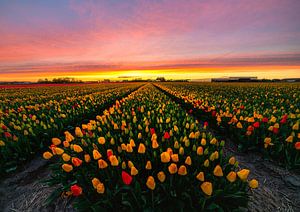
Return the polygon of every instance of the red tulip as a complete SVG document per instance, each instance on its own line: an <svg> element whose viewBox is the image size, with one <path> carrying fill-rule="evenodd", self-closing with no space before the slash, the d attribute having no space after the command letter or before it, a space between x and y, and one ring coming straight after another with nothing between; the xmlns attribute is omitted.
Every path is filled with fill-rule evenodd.
<svg viewBox="0 0 300 212"><path fill-rule="evenodd" d="M300 141L299 141L295 143L295 148L296 150L300 150Z"/></svg>
<svg viewBox="0 0 300 212"><path fill-rule="evenodd" d="M4 125L2 125L2 129L5 130L7 130L7 127Z"/></svg>
<svg viewBox="0 0 300 212"><path fill-rule="evenodd" d="M170 137L169 133L167 132L165 132L164 137L165 139L169 139Z"/></svg>
<svg viewBox="0 0 300 212"><path fill-rule="evenodd" d="M82 194L82 188L79 186L75 184L76 185L71 186L71 191L73 195L74 196L78 196Z"/></svg>
<svg viewBox="0 0 300 212"><path fill-rule="evenodd" d="M73 158L72 159L72 163L75 164L73 165L77 167L81 165L82 164L82 160L78 159L80 158L75 157Z"/></svg>
<svg viewBox="0 0 300 212"><path fill-rule="evenodd" d="M247 130L249 131L253 131L254 130L253 126L249 125L251 126L248 126Z"/></svg>
<svg viewBox="0 0 300 212"><path fill-rule="evenodd" d="M7 138L11 138L12 137L11 133L8 132L4 132L4 136Z"/></svg>
<svg viewBox="0 0 300 212"><path fill-rule="evenodd" d="M216 115L216 111L214 111L216 110L212 111L212 116L215 117Z"/></svg>
<svg viewBox="0 0 300 212"><path fill-rule="evenodd" d="M262 120L262 122L267 123L268 122L268 118L266 117L265 116Z"/></svg>
<svg viewBox="0 0 300 212"><path fill-rule="evenodd" d="M152 136L155 132L155 129L154 128L150 128L150 132Z"/></svg>
<svg viewBox="0 0 300 212"><path fill-rule="evenodd" d="M190 115L193 111L191 108L189 111L189 113Z"/></svg>
<svg viewBox="0 0 300 212"><path fill-rule="evenodd" d="M279 130L279 129L274 127L273 129L273 133L276 134L278 134Z"/></svg>
<svg viewBox="0 0 300 212"><path fill-rule="evenodd" d="M204 122L204 127L207 127L208 126L208 122Z"/></svg>
<svg viewBox="0 0 300 212"><path fill-rule="evenodd" d="M244 109L245 107L246 106L242 105L241 104L240 109Z"/></svg>
<svg viewBox="0 0 300 212"><path fill-rule="evenodd" d="M124 184L129 185L131 184L133 178L132 177L132 176L127 173L128 172L122 171L122 179L124 183Z"/></svg>
<svg viewBox="0 0 300 212"><path fill-rule="evenodd" d="M260 123L259 122L255 122L253 125L254 128L259 128L260 127Z"/></svg>
<svg viewBox="0 0 300 212"><path fill-rule="evenodd" d="M111 158L109 157L113 155L113 154L112 150L107 150L107 158Z"/></svg>
<svg viewBox="0 0 300 212"><path fill-rule="evenodd" d="M280 122L282 124L286 123L287 121L287 119L286 118L282 118Z"/></svg>

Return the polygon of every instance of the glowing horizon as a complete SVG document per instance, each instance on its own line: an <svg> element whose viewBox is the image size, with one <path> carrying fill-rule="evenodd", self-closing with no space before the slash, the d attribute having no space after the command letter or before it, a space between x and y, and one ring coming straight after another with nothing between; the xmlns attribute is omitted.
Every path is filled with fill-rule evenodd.
<svg viewBox="0 0 300 212"><path fill-rule="evenodd" d="M152 79L156 77L165 77L169 79L198 79L229 76L256 76L260 78L289 78L300 77L300 12L300 1L294 0L283 1L279 0L259 0L238 2L231 0L226 1L216 0L207 1L197 0L187 0L125 1L95 1L91 0L81 1L74 0L64 1L55 0L49 1L36 1L30 0L23 2L4 0L0 2L0 81L36 81L43 78L71 77L84 80L99 80L108 78L116 80L130 77L135 78Z"/></svg>

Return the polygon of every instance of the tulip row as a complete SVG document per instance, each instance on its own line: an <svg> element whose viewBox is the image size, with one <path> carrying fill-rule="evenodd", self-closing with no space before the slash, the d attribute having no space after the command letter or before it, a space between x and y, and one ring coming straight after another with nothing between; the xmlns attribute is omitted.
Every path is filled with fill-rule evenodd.
<svg viewBox="0 0 300 212"><path fill-rule="evenodd" d="M124 84L120 86L115 84L95 85L90 85L72 86L67 88L62 86L46 88L42 87L27 89L1 89L0 112L0 175L15 170L20 161L24 161L33 156L38 151L48 146L48 138L58 134L68 127L80 122L85 118L92 117L100 110L114 103L115 100L121 98L140 86L142 84ZM15 99L9 100L6 95L12 95L15 90ZM45 91L43 96L40 90Z"/></svg>
<svg viewBox="0 0 300 212"><path fill-rule="evenodd" d="M192 105L202 117L206 117L210 124L220 130L225 131L238 145L239 150L243 151L254 149L261 151L266 157L270 157L284 163L287 167L294 168L300 167L300 133L299 129L300 115L300 84L230 84L212 83L208 84L184 83L165 83L159 84L160 88L173 95L185 102Z"/></svg>
<svg viewBox="0 0 300 212"><path fill-rule="evenodd" d="M64 138L52 138L52 144L42 156L46 159L54 160L52 177L49 181L50 185L57 184L61 186L58 191L63 193L66 197L73 196L75 200L75 205L78 209L87 210L165 210L189 210L196 211L208 209L213 210L229 210L247 206L249 188L255 188L259 185L255 179L248 181L249 169L238 169L238 163L234 157L224 157L223 152L224 141L219 141L181 107L152 85L148 84L140 88L121 100L88 123L76 128L74 134L66 131Z"/></svg>

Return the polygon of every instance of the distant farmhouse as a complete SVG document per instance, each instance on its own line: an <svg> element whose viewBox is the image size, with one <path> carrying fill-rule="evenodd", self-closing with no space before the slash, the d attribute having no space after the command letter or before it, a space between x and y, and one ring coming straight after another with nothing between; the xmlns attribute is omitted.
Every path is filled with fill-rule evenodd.
<svg viewBox="0 0 300 212"><path fill-rule="evenodd" d="M212 77L211 82L300 82L300 78L294 78L276 79L259 79L256 77L228 77L224 78L213 78Z"/></svg>
<svg viewBox="0 0 300 212"><path fill-rule="evenodd" d="M257 77L230 77L226 78L212 78L212 80L210 81L215 82L256 82L258 81Z"/></svg>

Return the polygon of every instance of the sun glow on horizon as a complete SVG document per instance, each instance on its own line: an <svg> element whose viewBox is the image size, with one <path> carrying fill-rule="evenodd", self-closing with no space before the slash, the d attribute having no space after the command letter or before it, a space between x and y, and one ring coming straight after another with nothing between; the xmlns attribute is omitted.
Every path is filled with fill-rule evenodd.
<svg viewBox="0 0 300 212"><path fill-rule="evenodd" d="M19 73L15 74L11 73L5 74L0 73L0 81L28 81L35 82L41 79L48 78L50 81L54 78L59 78L68 77L77 79L85 81L92 81L108 79L116 81L128 80L137 79L155 79L158 77L164 77L167 79L184 79L195 80L234 76L255 76L261 79L264 78L268 79L295 78L300 77L300 66L296 66L286 67L276 66L278 67L231 67L215 68L211 67L207 68L178 68L174 69L136 70L125 70L111 71L99 70L101 71L94 70L90 70L78 72L61 72L25 73L20 75ZM284 72L286 77L282 77Z"/></svg>

